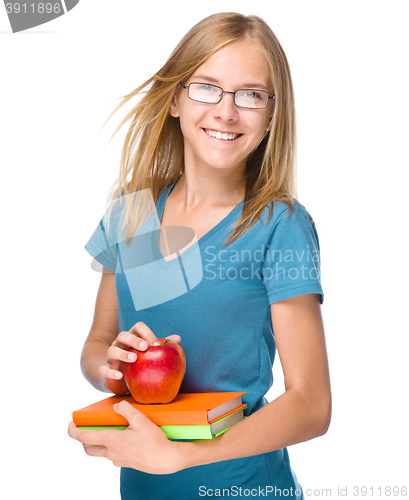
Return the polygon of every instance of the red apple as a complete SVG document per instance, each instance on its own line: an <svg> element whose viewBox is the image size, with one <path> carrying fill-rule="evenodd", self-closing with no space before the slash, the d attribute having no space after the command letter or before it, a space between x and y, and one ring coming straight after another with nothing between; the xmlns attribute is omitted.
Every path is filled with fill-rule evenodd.
<svg viewBox="0 0 409 500"><path fill-rule="evenodd" d="M131 394L136 401L143 404L162 403L169 403L175 398L179 391L186 369L186 358L183 349L176 343L168 339L157 339L161 344L157 346L149 345L148 349L144 351L139 351L130 347L128 350L137 354L137 358L135 362L129 363L123 362L123 371L126 383Z"/></svg>

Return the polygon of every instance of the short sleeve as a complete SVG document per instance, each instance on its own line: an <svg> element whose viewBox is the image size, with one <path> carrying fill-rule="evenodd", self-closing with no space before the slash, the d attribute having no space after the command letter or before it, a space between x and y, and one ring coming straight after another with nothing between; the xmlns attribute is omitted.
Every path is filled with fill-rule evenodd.
<svg viewBox="0 0 409 500"><path fill-rule="evenodd" d="M274 303L297 295L315 293L320 295L320 302L323 302L324 296L321 284L320 267L320 252L318 236L313 219L301 204L296 204L291 210L287 208L277 218L272 231L262 268L264 282L267 292L270 305Z"/></svg>
<svg viewBox="0 0 409 500"><path fill-rule="evenodd" d="M111 231L108 233L105 228L104 223L104 217L100 222L89 240L85 246L85 248L94 259L105 267L114 272L117 270L118 248L115 233Z"/></svg>

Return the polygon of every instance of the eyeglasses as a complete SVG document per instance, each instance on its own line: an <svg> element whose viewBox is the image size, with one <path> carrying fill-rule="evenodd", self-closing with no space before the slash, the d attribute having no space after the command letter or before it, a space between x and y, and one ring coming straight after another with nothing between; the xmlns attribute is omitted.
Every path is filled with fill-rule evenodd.
<svg viewBox="0 0 409 500"><path fill-rule="evenodd" d="M186 86L179 82L182 87L188 90L188 96L191 100L202 103L211 104L216 104L220 102L224 94L233 94L235 105L238 107L248 109L261 109L266 108L270 99L274 99L276 96L270 96L267 91L252 89L240 89L233 92L224 91L221 87L209 84L193 82Z"/></svg>

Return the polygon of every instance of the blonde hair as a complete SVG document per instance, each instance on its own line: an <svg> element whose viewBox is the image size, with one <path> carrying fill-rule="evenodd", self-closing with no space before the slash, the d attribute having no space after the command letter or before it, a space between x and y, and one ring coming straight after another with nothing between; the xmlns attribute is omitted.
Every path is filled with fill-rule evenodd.
<svg viewBox="0 0 409 500"><path fill-rule="evenodd" d="M222 13L209 16L198 23L183 37L163 67L151 78L127 95L123 97L108 119L131 99L145 90L144 95L118 126L113 136L121 129L126 122L131 121L124 143L121 157L119 178L112 188L110 198L112 202L123 196L143 190L150 189L155 204L163 191L177 180L184 170L184 142L178 119L170 116L169 109L178 83L193 75L195 70L217 51L228 44L247 38L263 53L269 66L275 96L274 112L269 131L248 159L245 174L246 184L242 215L237 222L234 230L224 244L230 243L238 238L253 226L266 207L271 203L269 217L272 213L274 199L284 201L291 208L297 195L295 170L296 140L295 110L292 80L286 56L278 40L268 25L258 16L246 16L236 13ZM128 241L143 222L151 208L139 206L135 208L132 203L127 203L123 223Z"/></svg>

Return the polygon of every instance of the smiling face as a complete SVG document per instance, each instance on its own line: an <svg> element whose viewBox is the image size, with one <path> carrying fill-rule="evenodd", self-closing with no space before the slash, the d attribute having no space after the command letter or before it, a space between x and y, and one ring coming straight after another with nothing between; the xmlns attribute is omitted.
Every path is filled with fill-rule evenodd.
<svg viewBox="0 0 409 500"><path fill-rule="evenodd" d="M224 94L222 100L217 104L205 104L188 99L188 91L179 85L169 110L171 115L180 119L180 126L184 137L185 159L185 168L204 169L228 169L232 172L239 171L243 172L249 155L259 144L268 128L273 109L273 103L271 99L265 109L247 109L236 107L233 94ZM266 59L250 40L245 39L226 46L215 53L193 73L189 79L182 83L187 86L192 82L213 84L232 92L241 89L250 89L267 90L272 97L273 91L269 69Z"/></svg>

